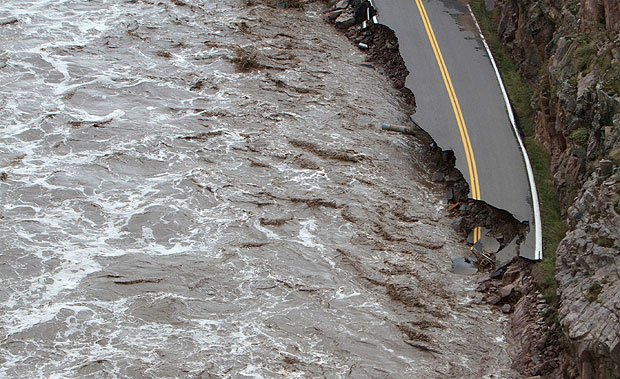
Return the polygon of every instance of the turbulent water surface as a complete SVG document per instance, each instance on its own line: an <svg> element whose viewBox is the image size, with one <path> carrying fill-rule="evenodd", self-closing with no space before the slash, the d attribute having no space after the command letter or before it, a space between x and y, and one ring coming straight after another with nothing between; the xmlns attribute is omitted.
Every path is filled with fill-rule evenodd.
<svg viewBox="0 0 620 379"><path fill-rule="evenodd" d="M379 122L406 122L400 102L387 81L342 37L321 21L318 5L302 10L280 10L238 1L162 0L4 0L0 6L0 361L0 378L200 377L459 377L508 376L504 321L472 295L475 279L450 273L450 259L465 249L444 217L443 189L429 185L417 142L378 131Z"/></svg>

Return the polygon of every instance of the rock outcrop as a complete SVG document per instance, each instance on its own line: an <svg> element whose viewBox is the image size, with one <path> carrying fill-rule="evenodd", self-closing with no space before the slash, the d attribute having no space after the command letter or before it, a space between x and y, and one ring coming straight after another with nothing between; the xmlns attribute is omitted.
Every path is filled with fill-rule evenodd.
<svg viewBox="0 0 620 379"><path fill-rule="evenodd" d="M608 157L615 161L615 165L620 165L620 39L619 5L617 1L575 0L501 0L497 3L499 35L517 63L520 71L537 89L532 104L536 111L536 137L551 151L555 183L564 209L568 208L584 182L596 167L599 160Z"/></svg>
<svg viewBox="0 0 620 379"><path fill-rule="evenodd" d="M557 251L557 278L561 296L559 315L562 326L571 343L573 355L577 358L578 366L582 378L616 378L620 376L620 238L619 232L620 228L620 174L605 179L598 174L594 174L592 178L586 182L580 195L568 211L568 219L572 229L562 241Z"/></svg>
<svg viewBox="0 0 620 379"><path fill-rule="evenodd" d="M569 346L571 358L582 378L620 378L620 175L618 167L620 163L620 2L612 0L499 0L496 6L499 36L518 65L520 73L537 89L531 103L536 113L535 122L536 136L550 152L555 183L570 230L559 246L556 263L559 301L559 321ZM556 372L557 376L572 377L574 371L560 368Z"/></svg>
<svg viewBox="0 0 620 379"><path fill-rule="evenodd" d="M530 269L532 265L524 259L519 259L511 264L500 279L483 278L477 290L484 293L483 301L498 306L505 313L512 312L510 341L511 349L512 367L524 377L548 377L550 373L557 373L561 377L575 377L577 371L574 365L566 364L566 357L560 354L562 347L561 341L557 337L554 325L550 325L546 320L550 314L550 310L543 294L538 291Z"/></svg>
<svg viewBox="0 0 620 379"><path fill-rule="evenodd" d="M563 240L557 252L558 309L559 329L542 294L537 290L527 262L519 261L508 267L503 279L483 283L479 289L486 294L484 301L496 305L503 312L512 314L513 365L522 375L567 378L620 378L620 198L620 9L616 0L497 0L498 34L516 62L522 75L537 89L531 103L536 112L535 123L537 137L551 153L554 178L570 231ZM398 52L398 42L388 28L374 27L372 32L349 26L345 20L354 17L357 25L366 17L360 0L339 3L324 14L325 18L339 27L354 41L367 47L371 62L383 68L397 88L401 89L406 103L413 109L416 100L403 83L408 73ZM462 228L463 216L455 219L457 229Z"/></svg>

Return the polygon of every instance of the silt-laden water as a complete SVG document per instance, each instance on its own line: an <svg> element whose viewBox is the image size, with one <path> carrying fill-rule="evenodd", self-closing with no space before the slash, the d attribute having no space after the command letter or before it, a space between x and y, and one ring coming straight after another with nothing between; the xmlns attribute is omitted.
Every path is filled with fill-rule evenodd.
<svg viewBox="0 0 620 379"><path fill-rule="evenodd" d="M97 0L89 1L7 0L0 9L0 89L0 231L0 377L15 378L234 378L253 377L404 378L509 376L505 321L488 307L478 304L474 278L450 273L451 259L466 249L445 218L443 188L430 185L418 142L378 130L380 122L406 123L400 101L387 80L365 62L365 56L321 20L318 4L303 10L248 6L242 1Z"/></svg>

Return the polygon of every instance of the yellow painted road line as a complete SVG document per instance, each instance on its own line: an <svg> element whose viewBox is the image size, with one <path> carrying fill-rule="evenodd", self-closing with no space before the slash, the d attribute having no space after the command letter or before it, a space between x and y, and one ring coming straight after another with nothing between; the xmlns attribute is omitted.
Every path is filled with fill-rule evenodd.
<svg viewBox="0 0 620 379"><path fill-rule="evenodd" d="M430 21L422 0L416 0L416 4L423 22L426 31L445 85L459 129L466 157L471 187L471 197L476 200L480 200L480 189L476 164L475 157L462 111L452 83L451 77L446 65ZM481 231L480 227L474 228L473 242L476 243L481 238Z"/></svg>
<svg viewBox="0 0 620 379"><path fill-rule="evenodd" d="M480 200L480 190L476 163L474 154L464 118L461 109L460 104L456 95L449 72L446 65L425 8L421 0L416 0L417 7L419 11L438 65L447 91L451 102L456 121L458 125L467 160L469 174L471 187L471 195L473 199Z"/></svg>

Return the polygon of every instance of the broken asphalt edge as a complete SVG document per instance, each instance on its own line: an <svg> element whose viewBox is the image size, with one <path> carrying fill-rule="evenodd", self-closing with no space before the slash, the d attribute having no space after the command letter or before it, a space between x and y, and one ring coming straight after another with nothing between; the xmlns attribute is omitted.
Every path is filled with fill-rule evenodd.
<svg viewBox="0 0 620 379"><path fill-rule="evenodd" d="M526 169L530 188L534 218L535 246L535 260L542 260L543 256L542 247L542 225L538 194L532 167L529 158L528 154L518 129L507 92L500 73L492 53L483 34L479 24L472 10L471 6L467 3L467 7L476 25L479 34L495 73L503 96L507 112L516 138L519 144Z"/></svg>
<svg viewBox="0 0 620 379"><path fill-rule="evenodd" d="M491 222L492 218L502 219L503 223L512 224L515 229L520 230L517 234L520 243L524 241L526 234L531 231L530 225L526 222L519 221L509 212L487 203L483 200L475 200L468 197L469 187L461 172L455 166L451 160L455 159L451 150L443 150L436 143L430 134L411 118L415 127L383 125L381 129L395 131L408 135L412 135L429 141L430 151L442 157L438 160L439 166L438 171L458 172L459 179L453 180L445 180L448 193L448 201L454 204L476 204L476 209L485 209L485 211L474 214L471 219L483 213L490 222L477 225L471 225L466 221L464 231L467 235L467 230L479 226L483 226L493 230L499 229L493 226ZM348 37L356 42L361 33L371 30L373 34L376 30L389 32L396 41L398 54L400 57L400 50L398 46L398 39L394 31L386 25L379 23L372 0L361 1L357 0L350 0L347 7L357 15L354 25L348 26L343 30ZM403 94L410 93L414 97L410 90L405 85L397 86ZM508 241L502 244L503 249L513 238L508 237ZM496 270L506 266L511 262L507 262ZM535 227L539 227L541 222L535 222ZM535 199L536 206L538 206L537 193ZM536 248L541 249L541 244L537 243ZM523 257L520 253L514 258ZM405 65L405 70L408 76L409 72ZM453 207L450 212L454 216ZM456 217L463 216L457 213ZM354 30L353 35L349 29ZM386 47L381 45L380 49Z"/></svg>

